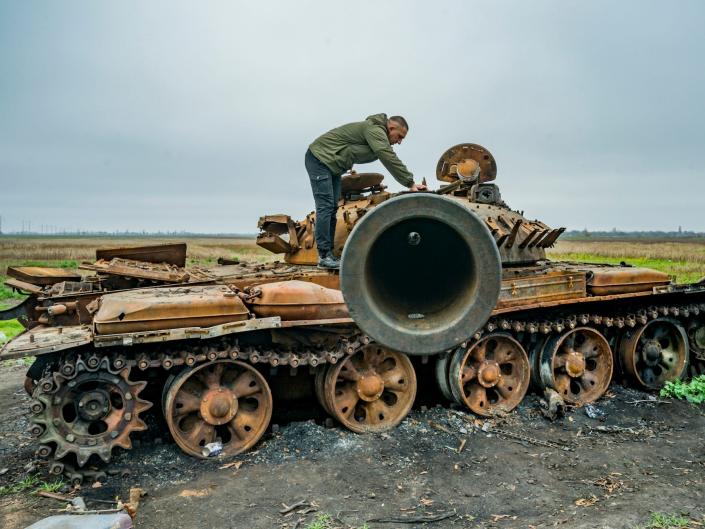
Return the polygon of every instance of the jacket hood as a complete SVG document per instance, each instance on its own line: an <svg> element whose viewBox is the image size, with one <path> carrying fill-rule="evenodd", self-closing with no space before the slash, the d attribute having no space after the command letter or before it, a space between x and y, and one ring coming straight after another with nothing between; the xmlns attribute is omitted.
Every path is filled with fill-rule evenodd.
<svg viewBox="0 0 705 529"><path fill-rule="evenodd" d="M382 126L386 128L387 121L388 119L386 114L382 113L378 114L376 114L368 116L365 121L369 121L376 125Z"/></svg>

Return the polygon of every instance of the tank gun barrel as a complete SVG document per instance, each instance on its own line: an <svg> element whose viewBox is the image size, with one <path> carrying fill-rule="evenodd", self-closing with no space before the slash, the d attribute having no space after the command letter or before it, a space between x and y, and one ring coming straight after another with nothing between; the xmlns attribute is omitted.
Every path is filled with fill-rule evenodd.
<svg viewBox="0 0 705 529"><path fill-rule="evenodd" d="M410 354L432 354L455 346L472 336L488 318L498 299L501 279L501 260L495 241L483 220L467 208L450 199L432 193L416 193L397 196L372 209L357 222L347 241L342 255L341 288L351 316L365 333L387 347Z"/></svg>

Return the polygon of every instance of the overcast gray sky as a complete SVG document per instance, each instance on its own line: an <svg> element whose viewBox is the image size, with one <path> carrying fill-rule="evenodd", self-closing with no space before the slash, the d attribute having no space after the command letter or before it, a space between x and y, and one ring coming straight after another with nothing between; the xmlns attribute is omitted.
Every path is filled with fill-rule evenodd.
<svg viewBox="0 0 705 529"><path fill-rule="evenodd" d="M259 215L286 212L298 219L314 207L303 159L308 144L318 135L335 126L381 112L404 115L411 125L407 140L395 150L416 176L435 184L435 163L445 148L461 142L478 142L492 151L498 161L498 184L507 203L531 217L577 229L705 229L705 128L705 1L448 1L146 2L0 1L0 210L4 231L20 229L22 222L94 230L185 230L207 232L255 232ZM381 165L371 164L356 169L383 171ZM390 189L401 188L387 175Z"/></svg>

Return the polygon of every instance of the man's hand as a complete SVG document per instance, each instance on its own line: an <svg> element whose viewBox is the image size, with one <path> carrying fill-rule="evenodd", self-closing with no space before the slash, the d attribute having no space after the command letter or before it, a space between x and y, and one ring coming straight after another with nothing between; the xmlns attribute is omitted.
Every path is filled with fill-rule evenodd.
<svg viewBox="0 0 705 529"><path fill-rule="evenodd" d="M413 192L427 190L427 186L424 184L419 184L415 183L408 189Z"/></svg>

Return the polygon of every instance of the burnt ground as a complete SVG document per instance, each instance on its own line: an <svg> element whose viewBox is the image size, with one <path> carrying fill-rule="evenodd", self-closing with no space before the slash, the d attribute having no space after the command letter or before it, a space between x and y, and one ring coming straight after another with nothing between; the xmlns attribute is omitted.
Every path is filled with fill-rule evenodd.
<svg viewBox="0 0 705 529"><path fill-rule="evenodd" d="M474 418L452 407L419 407L396 429L386 434L360 436L337 427L326 427L322 420L293 421L277 418L282 426L266 435L253 452L228 460L196 460L182 454L165 433L164 438L144 436L134 450L117 455L114 467L120 473L99 478L100 488L85 484L73 494L84 496L90 508L106 508L106 504L93 501L127 497L128 488L140 485L146 492L135 521L136 527L304 528L314 520L318 513L281 515L282 505L304 500L332 518L327 527L359 528L372 519L422 518L444 514L452 516L431 523L368 522L368 528L571 527L646 527L651 512L678 514L695 521L690 527L700 527L705 517L705 410L680 401L642 402L654 396L613 384L607 396L596 403L604 418L591 419L584 408L570 408L564 417L551 423L541 415L538 395L529 395L515 412L500 420L467 422ZM24 414L28 399L22 390L23 366L0 367L0 472L0 486L19 482L33 464L33 443L25 432L28 422ZM0 528L21 529L63 506L58 502L25 492L0 496ZM457 452L461 438L468 438L463 451ZM506 432L512 433L528 439L509 437ZM41 465L31 472L46 472Z"/></svg>

